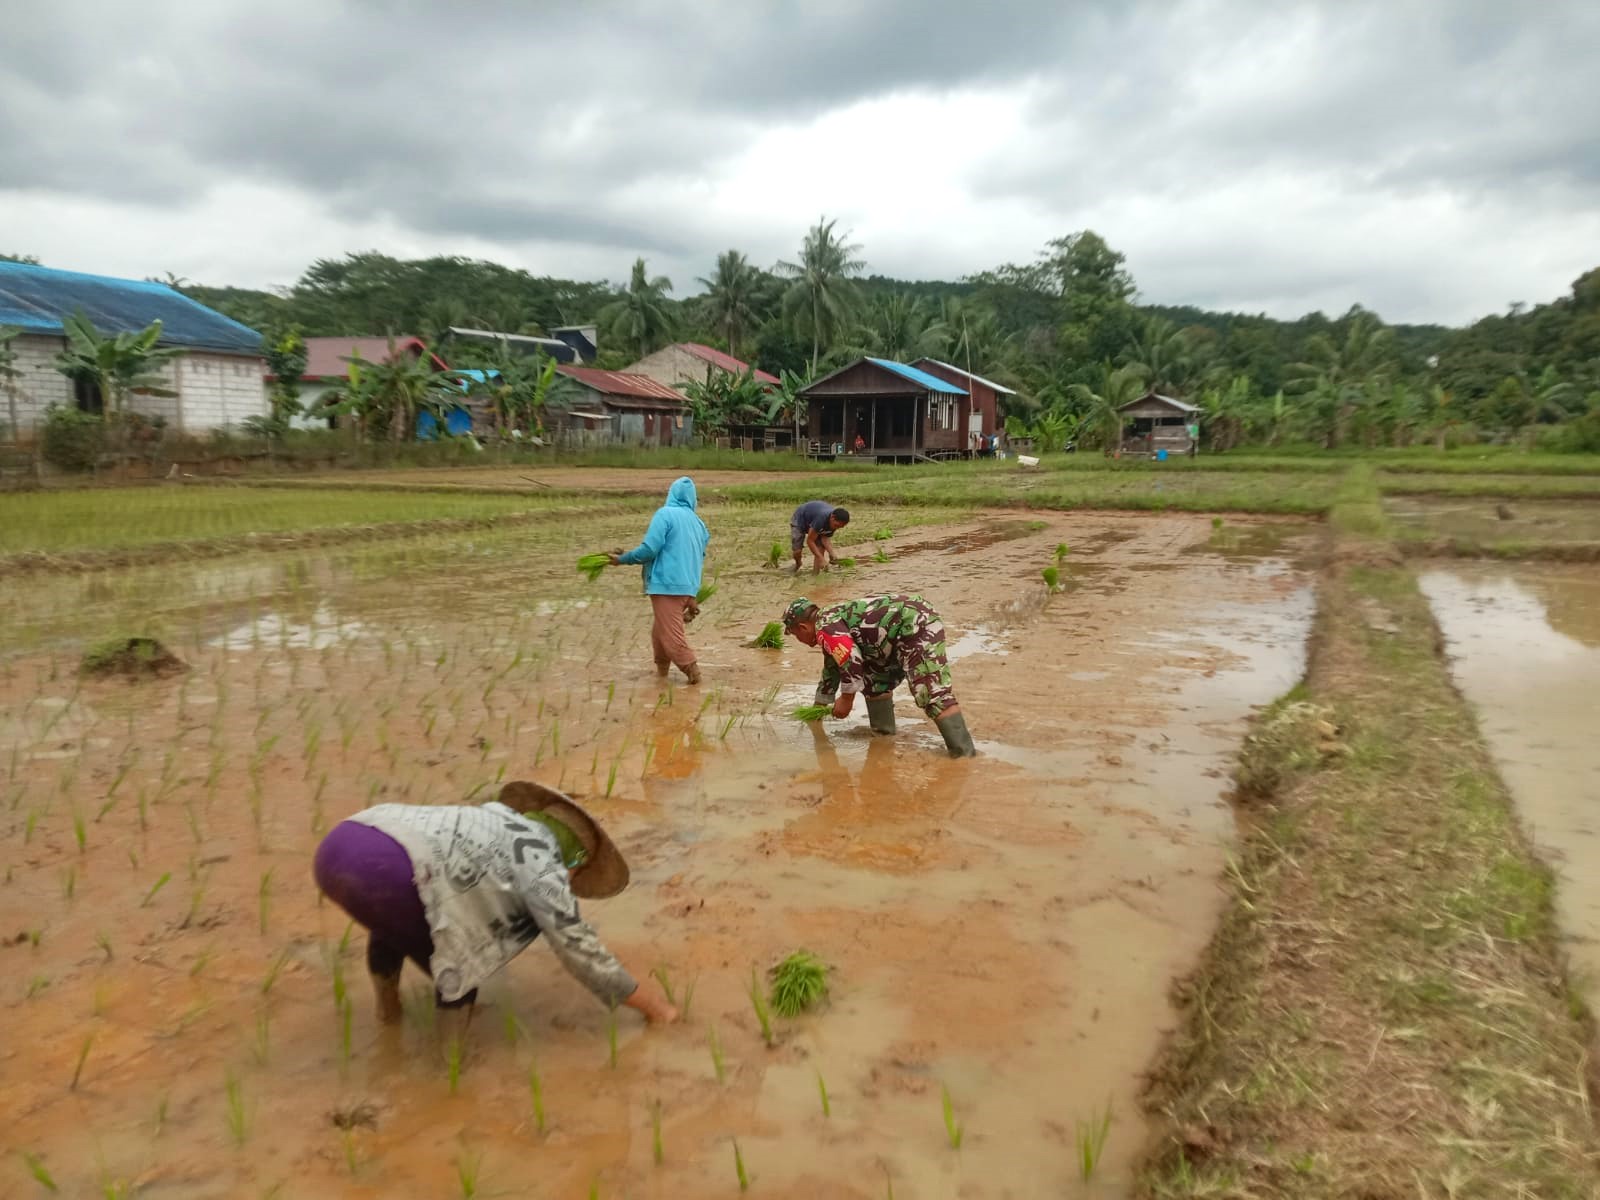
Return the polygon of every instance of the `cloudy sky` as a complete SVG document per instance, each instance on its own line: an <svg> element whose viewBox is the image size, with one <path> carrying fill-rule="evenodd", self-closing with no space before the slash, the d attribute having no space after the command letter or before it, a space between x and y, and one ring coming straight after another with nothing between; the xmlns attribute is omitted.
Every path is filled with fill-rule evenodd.
<svg viewBox="0 0 1600 1200"><path fill-rule="evenodd" d="M1089 226L1125 253L1145 300L1290 315L1363 303L1391 320L1463 322L1518 301L1547 301L1600 261L1600 9L1597 0L1327 0L1213 0L1131 3L1126 0L795 0L389 3L372 0L207 1L8 4L0 60L0 249L71 269L255 286L289 285L312 259L358 249L486 257L548 275L621 280L638 254L689 295L720 249L737 246L763 265L792 255L806 227L825 212L854 233L873 271L909 278L950 278L1033 255L1049 238Z"/></svg>

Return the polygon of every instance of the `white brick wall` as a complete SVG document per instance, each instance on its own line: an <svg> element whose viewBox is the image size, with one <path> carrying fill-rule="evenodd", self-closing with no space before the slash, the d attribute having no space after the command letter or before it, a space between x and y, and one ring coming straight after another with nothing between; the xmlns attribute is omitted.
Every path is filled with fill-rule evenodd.
<svg viewBox="0 0 1600 1200"><path fill-rule="evenodd" d="M264 380L266 365L263 359L195 351L166 363L162 371L167 387L182 393L178 397L130 396L129 407L144 414L165 416L170 429L192 433L208 431L226 425L239 426L247 417L269 411ZM75 404L72 383L55 369L55 357L66 347L64 338L23 333L12 343L21 377L17 384L18 425L24 437L34 432L42 422L45 409L52 404L69 407ZM0 421L10 422L9 406L0 406Z"/></svg>

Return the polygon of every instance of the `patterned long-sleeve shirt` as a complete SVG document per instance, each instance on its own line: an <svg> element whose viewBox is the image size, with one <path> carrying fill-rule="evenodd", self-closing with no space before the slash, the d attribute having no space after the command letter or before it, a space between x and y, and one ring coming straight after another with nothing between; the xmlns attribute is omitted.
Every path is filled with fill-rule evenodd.
<svg viewBox="0 0 1600 1200"><path fill-rule="evenodd" d="M638 985L580 914L554 833L543 825L495 802L480 806L424 806L383 803L348 818L378 829L402 844L411 859L417 888L427 916L434 948L430 967L442 999L455 1000L477 987L542 933L563 966L601 1000L614 1005L629 997Z"/></svg>
<svg viewBox="0 0 1600 1200"><path fill-rule="evenodd" d="M943 630L939 615L920 595L884 595L853 600L821 609L817 619L817 638L824 657L823 671L817 690L819 695L830 696L841 690L847 694L883 690L871 686L875 681L893 683L899 676L898 652L901 642L923 637L934 628L942 651Z"/></svg>

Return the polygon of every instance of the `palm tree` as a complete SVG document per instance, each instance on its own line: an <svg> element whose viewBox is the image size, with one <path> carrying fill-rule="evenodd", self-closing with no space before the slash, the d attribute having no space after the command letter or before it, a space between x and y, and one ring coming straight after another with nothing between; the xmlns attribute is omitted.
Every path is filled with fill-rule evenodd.
<svg viewBox="0 0 1600 1200"><path fill-rule="evenodd" d="M934 315L926 301L909 293L900 292L879 299L866 311L863 331L864 341L881 356L898 361L907 361L922 357L942 357L951 341L949 331L938 316Z"/></svg>
<svg viewBox="0 0 1600 1200"><path fill-rule="evenodd" d="M969 371L989 375L1000 375L1013 338L1002 330L997 317L992 308L958 296L947 296L941 300L939 321L948 332L950 362Z"/></svg>
<svg viewBox="0 0 1600 1200"><path fill-rule="evenodd" d="M1120 448L1125 423L1121 409L1138 398L1145 390L1143 368L1137 364L1115 367L1108 361L1100 365L1100 378L1092 385L1074 383L1069 390L1074 399L1084 407L1084 413L1079 430L1093 433L1107 452Z"/></svg>
<svg viewBox="0 0 1600 1200"><path fill-rule="evenodd" d="M1142 366L1150 388L1160 392L1176 393L1181 395L1190 379L1192 350L1188 337L1165 318L1152 315L1147 317L1132 338L1123 356L1123 363Z"/></svg>
<svg viewBox="0 0 1600 1200"><path fill-rule="evenodd" d="M629 287L601 310L599 317L610 335L643 357L667 340L674 326L673 318L666 305L666 294L674 288L666 276L648 277L646 260L641 256L634 262Z"/></svg>
<svg viewBox="0 0 1600 1200"><path fill-rule="evenodd" d="M1367 401L1369 389L1381 383L1392 358L1390 346L1393 333L1369 313L1357 311L1350 322L1343 343L1336 342L1326 334L1317 334L1307 341L1307 361L1290 365L1290 386L1313 395L1315 406L1323 420L1323 435L1326 448L1335 448L1344 441L1356 410Z"/></svg>
<svg viewBox="0 0 1600 1200"><path fill-rule="evenodd" d="M728 352L738 358L738 341L743 334L759 322L760 278L743 253L731 249L719 255L713 277L696 280L706 289L705 305L707 320L722 332L728 343Z"/></svg>
<svg viewBox="0 0 1600 1200"><path fill-rule="evenodd" d="M861 248L858 244L846 243L834 232L837 221L823 218L808 233L803 243L798 262L777 263L778 272L794 280L783 300L786 313L808 325L813 338L811 373L815 374L823 343L832 341L857 306L857 295L851 279L865 269L865 261L857 257Z"/></svg>

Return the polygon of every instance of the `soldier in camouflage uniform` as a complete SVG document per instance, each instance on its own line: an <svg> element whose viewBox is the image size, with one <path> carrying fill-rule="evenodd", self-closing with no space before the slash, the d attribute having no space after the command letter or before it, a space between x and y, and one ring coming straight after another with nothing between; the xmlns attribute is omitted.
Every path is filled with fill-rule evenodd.
<svg viewBox="0 0 1600 1200"><path fill-rule="evenodd" d="M864 693L871 727L875 733L895 733L892 692L901 681L908 682L914 701L936 723L952 756L970 756L976 752L953 691L942 622L937 612L919 595L887 595L853 600L822 609L803 597L790 603L783 616L784 629L803 643L823 649L824 667L815 698L818 704L832 703L834 717L843 718L851 711L856 693Z"/></svg>

